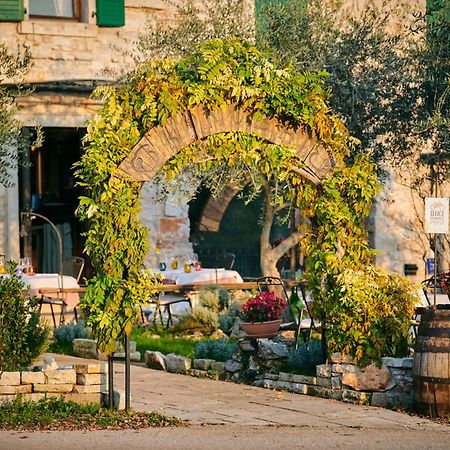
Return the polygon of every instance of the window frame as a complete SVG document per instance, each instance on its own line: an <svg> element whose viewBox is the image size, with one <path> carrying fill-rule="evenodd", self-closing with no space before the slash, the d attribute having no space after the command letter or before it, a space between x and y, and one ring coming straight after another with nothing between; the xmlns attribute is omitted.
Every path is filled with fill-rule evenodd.
<svg viewBox="0 0 450 450"><path fill-rule="evenodd" d="M41 15L33 14L29 13L29 19L34 19L32 20L38 19L57 20L61 20L75 22L80 22L81 20L81 1L83 0L72 0L73 9L74 13L72 17L68 17L52 15Z"/></svg>

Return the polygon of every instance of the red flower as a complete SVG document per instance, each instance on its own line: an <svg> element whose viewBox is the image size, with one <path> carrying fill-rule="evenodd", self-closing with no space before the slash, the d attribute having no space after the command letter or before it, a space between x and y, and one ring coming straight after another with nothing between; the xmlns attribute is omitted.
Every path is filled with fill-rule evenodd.
<svg viewBox="0 0 450 450"><path fill-rule="evenodd" d="M286 304L284 300L278 297L277 298L273 292L262 292L257 295L248 299L241 309L242 315L245 322L261 322L275 320L279 319L282 315L286 307Z"/></svg>
<svg viewBox="0 0 450 450"><path fill-rule="evenodd" d="M450 272L447 272L439 274L438 273L437 280L441 288L446 291L450 291Z"/></svg>

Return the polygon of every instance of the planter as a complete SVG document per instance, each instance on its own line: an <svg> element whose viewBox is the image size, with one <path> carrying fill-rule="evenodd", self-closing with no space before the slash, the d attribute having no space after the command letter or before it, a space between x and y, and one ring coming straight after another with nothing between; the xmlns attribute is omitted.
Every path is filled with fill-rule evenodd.
<svg viewBox="0 0 450 450"><path fill-rule="evenodd" d="M271 320L273 321L261 322L254 322L256 323L245 322L241 323L241 326L248 336L252 338L268 338L273 337L276 335L281 324L281 320Z"/></svg>

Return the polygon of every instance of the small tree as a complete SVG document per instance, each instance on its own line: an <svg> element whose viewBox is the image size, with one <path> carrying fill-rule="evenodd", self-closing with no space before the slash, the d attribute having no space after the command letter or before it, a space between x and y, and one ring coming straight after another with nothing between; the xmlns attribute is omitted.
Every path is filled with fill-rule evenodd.
<svg viewBox="0 0 450 450"><path fill-rule="evenodd" d="M26 47L16 54L11 53L4 44L0 42L0 183L5 186L11 186L11 171L17 168L20 153L25 146L29 144L29 140L22 130L23 124L15 118L17 111L16 97L20 95L25 95L29 91L22 89L20 84L31 65L31 55L29 51Z"/></svg>
<svg viewBox="0 0 450 450"><path fill-rule="evenodd" d="M34 359L40 355L45 348L49 331L47 327L40 325L40 313L37 298L30 296L23 280L15 274L16 262L8 262L10 277L0 277L0 371L17 371L31 364Z"/></svg>

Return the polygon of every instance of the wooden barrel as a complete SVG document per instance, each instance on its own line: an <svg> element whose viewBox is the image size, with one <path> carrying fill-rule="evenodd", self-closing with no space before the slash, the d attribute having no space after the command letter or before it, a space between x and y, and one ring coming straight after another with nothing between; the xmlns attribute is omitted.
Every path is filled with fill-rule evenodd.
<svg viewBox="0 0 450 450"><path fill-rule="evenodd" d="M434 417L443 417L450 416L450 310L434 310L428 309L422 314L417 337L414 356L413 375L415 408L417 412Z"/></svg>

